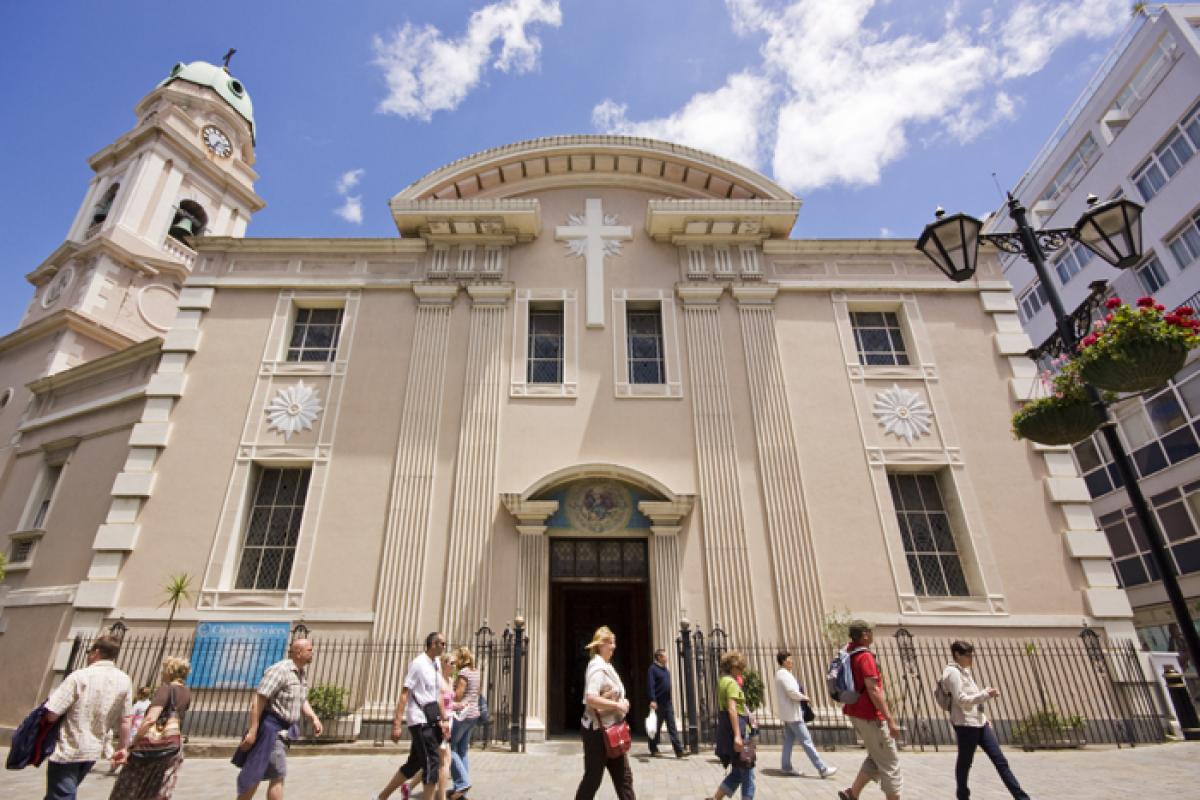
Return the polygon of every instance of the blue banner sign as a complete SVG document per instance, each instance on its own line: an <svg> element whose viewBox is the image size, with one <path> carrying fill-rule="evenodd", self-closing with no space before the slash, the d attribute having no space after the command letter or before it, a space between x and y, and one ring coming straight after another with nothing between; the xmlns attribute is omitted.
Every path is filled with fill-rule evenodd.
<svg viewBox="0 0 1200 800"><path fill-rule="evenodd" d="M288 622L247 623L233 622L201 622L197 627L191 658L191 668L188 685L194 688L240 688L251 689L257 686L266 667L285 658L290 627Z"/></svg>

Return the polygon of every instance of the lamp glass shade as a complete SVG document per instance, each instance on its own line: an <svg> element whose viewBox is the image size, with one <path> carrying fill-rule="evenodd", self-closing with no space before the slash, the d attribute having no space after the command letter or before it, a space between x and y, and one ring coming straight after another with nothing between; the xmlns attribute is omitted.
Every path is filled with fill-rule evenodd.
<svg viewBox="0 0 1200 800"><path fill-rule="evenodd" d="M1082 215L1075 228L1075 237L1083 244L1113 266L1122 269L1132 267L1140 261L1142 253L1141 205L1126 199L1115 199L1092 207Z"/></svg>
<svg viewBox="0 0 1200 800"><path fill-rule="evenodd" d="M977 219L960 213L940 219L926 226L916 245L947 277L956 282L966 281L975 274L980 231L983 223Z"/></svg>

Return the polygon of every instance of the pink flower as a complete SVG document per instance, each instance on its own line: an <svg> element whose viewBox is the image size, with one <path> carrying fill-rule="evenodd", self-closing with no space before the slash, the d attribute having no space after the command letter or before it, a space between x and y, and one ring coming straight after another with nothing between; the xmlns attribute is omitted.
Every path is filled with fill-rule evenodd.
<svg viewBox="0 0 1200 800"><path fill-rule="evenodd" d="M1105 306L1107 309L1112 310L1117 308L1121 305L1121 301L1119 297L1114 296L1106 301Z"/></svg>
<svg viewBox="0 0 1200 800"><path fill-rule="evenodd" d="M1059 399L1061 399L1064 397L1064 393L1060 391L1056 392L1055 392L1054 396Z"/></svg>
<svg viewBox="0 0 1200 800"><path fill-rule="evenodd" d="M1093 327L1095 331L1100 331L1104 329L1106 325L1106 321L1100 320L1096 320Z"/></svg>
<svg viewBox="0 0 1200 800"><path fill-rule="evenodd" d="M1155 303L1154 299L1149 296L1144 296L1135 301L1138 308L1150 308L1154 307Z"/></svg>
<svg viewBox="0 0 1200 800"><path fill-rule="evenodd" d="M1106 315L1105 320L1106 322L1111 323L1114 318L1114 314L1110 313Z"/></svg>

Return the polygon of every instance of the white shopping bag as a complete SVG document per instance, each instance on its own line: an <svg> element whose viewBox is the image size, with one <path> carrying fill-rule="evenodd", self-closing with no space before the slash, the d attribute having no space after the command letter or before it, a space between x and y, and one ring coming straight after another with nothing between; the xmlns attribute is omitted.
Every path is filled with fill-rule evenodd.
<svg viewBox="0 0 1200 800"><path fill-rule="evenodd" d="M653 738L658 725L657 715L655 710L651 709L645 720L645 727L647 738Z"/></svg>

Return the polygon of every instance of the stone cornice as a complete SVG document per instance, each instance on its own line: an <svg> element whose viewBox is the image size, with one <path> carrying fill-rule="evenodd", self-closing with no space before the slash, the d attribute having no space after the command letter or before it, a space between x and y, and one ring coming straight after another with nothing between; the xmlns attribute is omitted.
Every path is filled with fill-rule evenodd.
<svg viewBox="0 0 1200 800"><path fill-rule="evenodd" d="M29 325L22 327L0 339L0 353L56 332L65 328L77 332L114 349L123 349L135 344L135 340L107 328L94 321L71 310L61 310L45 317Z"/></svg>
<svg viewBox="0 0 1200 800"><path fill-rule="evenodd" d="M425 253L428 243L418 238L254 238L205 236L191 239L189 245L201 255L225 252L244 254L260 253L274 255L282 254L361 255L411 255Z"/></svg>
<svg viewBox="0 0 1200 800"><path fill-rule="evenodd" d="M639 185L682 195L711 198L795 200L792 194L769 178L732 161L693 148L646 138L610 135L568 135L527 140L476 153L431 172L397 194L395 199L456 199L510 196L535 189L574 185Z"/></svg>
<svg viewBox="0 0 1200 800"><path fill-rule="evenodd" d="M37 267L25 276L31 284L38 286L51 279L67 259L80 259L102 252L124 266L150 276L166 273L171 273L184 280L189 273L188 267L163 252L154 250L137 237L119 227L94 236L83 242L67 240L57 248Z"/></svg>
<svg viewBox="0 0 1200 800"><path fill-rule="evenodd" d="M412 289L421 304L426 305L450 305L460 290L457 284L413 284Z"/></svg>
<svg viewBox="0 0 1200 800"><path fill-rule="evenodd" d="M510 245L515 243L532 241L540 234L542 226L540 203L535 199L476 199L472 200L410 199L397 197L391 201L390 206L396 226L403 237L419 237L429 242L493 244Z"/></svg>
<svg viewBox="0 0 1200 800"><path fill-rule="evenodd" d="M42 394L63 388L78 382L91 380L103 374L143 359L156 355L160 352L163 340L157 336L118 351L84 363L78 366L40 378L27 384L28 389L35 394Z"/></svg>
<svg viewBox="0 0 1200 800"><path fill-rule="evenodd" d="M695 499L693 495L679 495L675 501L642 501L638 502L638 510L651 519L655 533L669 534L678 532L683 518L689 514L693 507Z"/></svg>
<svg viewBox="0 0 1200 800"><path fill-rule="evenodd" d="M501 500L509 512L523 526L538 526L544 530L546 522L558 511L559 501L555 500L544 500L538 501L522 499L520 494L510 493L501 494Z"/></svg>
<svg viewBox="0 0 1200 800"><path fill-rule="evenodd" d="M761 305L768 306L773 303L779 291L778 286L757 286L735 286L731 288L731 292L740 305Z"/></svg>
<svg viewBox="0 0 1200 800"><path fill-rule="evenodd" d="M674 244L736 242L758 242L771 238L786 239L794 225L802 203L798 200L756 199L727 200L715 199L666 199L648 201L645 222L645 232L657 241L668 241Z"/></svg>
<svg viewBox="0 0 1200 800"><path fill-rule="evenodd" d="M861 254L905 256L924 262L924 257L915 249L915 239L849 239L833 239L774 239L763 242L763 252L767 255L803 255L835 253L840 256Z"/></svg>
<svg viewBox="0 0 1200 800"><path fill-rule="evenodd" d="M505 305L512 296L514 291L513 283L491 283L487 284L470 284L465 287L475 305Z"/></svg>
<svg viewBox="0 0 1200 800"><path fill-rule="evenodd" d="M716 285L679 284L676 288L676 292L685 306L702 306L717 305L724 290L724 286Z"/></svg>

